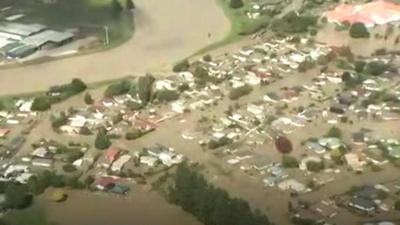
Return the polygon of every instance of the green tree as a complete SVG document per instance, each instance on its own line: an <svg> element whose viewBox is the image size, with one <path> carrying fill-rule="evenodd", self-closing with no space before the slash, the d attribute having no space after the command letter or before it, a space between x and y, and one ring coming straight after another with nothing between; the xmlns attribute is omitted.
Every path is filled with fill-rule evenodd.
<svg viewBox="0 0 400 225"><path fill-rule="evenodd" d="M51 104L50 99L46 96L39 96L41 97L36 97L33 102L31 108L31 110L36 111L45 111L50 109L51 108Z"/></svg>
<svg viewBox="0 0 400 225"><path fill-rule="evenodd" d="M119 16L121 13L123 9L123 8L119 1L117 0L112 0L111 6L112 8L112 15L115 17Z"/></svg>
<svg viewBox="0 0 400 225"><path fill-rule="evenodd" d="M184 60L176 64L173 68L173 72L183 72L188 70L190 66L189 62L188 60Z"/></svg>
<svg viewBox="0 0 400 225"><path fill-rule="evenodd" d="M104 93L105 98L106 97L111 97L126 94L130 91L131 87L131 82L128 80L123 80L112 84L108 86Z"/></svg>
<svg viewBox="0 0 400 225"><path fill-rule="evenodd" d="M84 97L84 100L85 104L90 105L91 105L95 102L94 101L90 93L87 92Z"/></svg>
<svg viewBox="0 0 400 225"><path fill-rule="evenodd" d="M151 100L153 87L153 83L155 82L155 78L151 75L150 74L146 74L146 75L139 78L138 83L138 91L139 97L142 102L143 105L145 105Z"/></svg>
<svg viewBox="0 0 400 225"><path fill-rule="evenodd" d="M126 7L128 10L132 10L136 8L134 2L131 0L126 0Z"/></svg>
<svg viewBox="0 0 400 225"><path fill-rule="evenodd" d="M335 127L331 127L326 135L327 137L331 137L340 138L342 137L342 132L338 127L334 126Z"/></svg>
<svg viewBox="0 0 400 225"><path fill-rule="evenodd" d="M231 8L236 9L241 8L245 5L244 4L242 0L230 0L230 4L229 4Z"/></svg>
<svg viewBox="0 0 400 225"><path fill-rule="evenodd" d="M6 206L9 208L18 209L22 209L27 207L31 205L32 201L32 195L28 193L28 191L26 187L22 185L18 184L10 183L6 189L5 194L6 202Z"/></svg>
<svg viewBox="0 0 400 225"><path fill-rule="evenodd" d="M99 131L95 139L95 148L100 150L104 150L110 147L111 146L111 142L109 138L105 132Z"/></svg>
<svg viewBox="0 0 400 225"><path fill-rule="evenodd" d="M298 160L295 158L291 156L287 155L283 155L282 160L282 166L286 168L297 168L299 165Z"/></svg>
<svg viewBox="0 0 400 225"><path fill-rule="evenodd" d="M370 36L370 34L368 30L364 24L362 23L355 23L351 25L349 32L351 37L356 39L363 38L369 38Z"/></svg>
<svg viewBox="0 0 400 225"><path fill-rule="evenodd" d="M395 210L400 211L400 200L396 200L394 204L394 206Z"/></svg>

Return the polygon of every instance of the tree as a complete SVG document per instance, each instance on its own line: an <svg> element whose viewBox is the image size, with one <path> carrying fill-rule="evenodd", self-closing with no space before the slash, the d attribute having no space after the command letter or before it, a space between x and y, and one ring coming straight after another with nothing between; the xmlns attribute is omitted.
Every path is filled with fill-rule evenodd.
<svg viewBox="0 0 400 225"><path fill-rule="evenodd" d="M188 60L184 60L176 64L173 68L173 72L183 72L188 70L190 66L189 62Z"/></svg>
<svg viewBox="0 0 400 225"><path fill-rule="evenodd" d="M70 85L71 91L74 93L79 93L85 91L87 87L85 83L81 80L77 78L75 78L71 81Z"/></svg>
<svg viewBox="0 0 400 225"><path fill-rule="evenodd" d="M123 8L119 1L117 0L112 0L111 7L112 5L112 12L113 16L117 17L118 16L119 16L123 9Z"/></svg>
<svg viewBox="0 0 400 225"><path fill-rule="evenodd" d="M283 155L282 160L282 166L286 168L297 168L299 165L298 160L295 158L291 156L287 155Z"/></svg>
<svg viewBox="0 0 400 225"><path fill-rule="evenodd" d="M45 111L50 109L51 107L50 99L46 96L39 96L41 97L36 97L33 102L31 108L31 110L36 111Z"/></svg>
<svg viewBox="0 0 400 225"><path fill-rule="evenodd" d="M142 102L143 105L145 105L151 100L153 85L154 81L155 83L155 78L151 75L150 74L146 74L146 75L139 78L138 83L139 90L138 91L139 97Z"/></svg>
<svg viewBox="0 0 400 225"><path fill-rule="evenodd" d="M90 93L87 92L84 97L84 100L85 104L90 105L91 105L95 102L94 101Z"/></svg>
<svg viewBox="0 0 400 225"><path fill-rule="evenodd" d="M312 172L316 172L315 173L319 172L324 169L324 164L323 162L309 161L306 163L307 169L308 170Z"/></svg>
<svg viewBox="0 0 400 225"><path fill-rule="evenodd" d="M95 148L101 150L103 150L109 148L111 146L111 142L109 138L105 132L99 131L96 137L95 142Z"/></svg>
<svg viewBox="0 0 400 225"><path fill-rule="evenodd" d="M112 84L108 86L104 93L105 98L106 97L111 97L126 94L130 91L131 87L131 82L128 80L123 80Z"/></svg>
<svg viewBox="0 0 400 225"><path fill-rule="evenodd" d="M66 112L60 112L59 115L55 115L50 118L51 120L52 128L56 130L57 129L64 125L68 122L68 118L65 113Z"/></svg>
<svg viewBox="0 0 400 225"><path fill-rule="evenodd" d="M241 0L230 0L230 7L234 9L242 8L244 5L243 1Z"/></svg>
<svg viewBox="0 0 400 225"><path fill-rule="evenodd" d="M126 0L126 7L128 10L132 10L136 8L134 2L131 0Z"/></svg>
<svg viewBox="0 0 400 225"><path fill-rule="evenodd" d="M252 92L253 88L250 85L246 84L246 85L236 88L232 89L229 93L229 98L232 100L236 100L242 97L243 96L247 95Z"/></svg>
<svg viewBox="0 0 400 225"><path fill-rule="evenodd" d="M75 166L71 164L65 164L62 168L64 172L71 173L71 172L75 172L77 170Z"/></svg>
<svg viewBox="0 0 400 225"><path fill-rule="evenodd" d="M349 32L351 37L356 39L363 38L369 38L370 36L370 34L368 30L364 24L362 23L355 23L351 25Z"/></svg>
<svg viewBox="0 0 400 225"><path fill-rule="evenodd" d="M327 137L331 137L340 138L342 137L342 132L338 127L334 126L335 127L331 127L326 135Z"/></svg>
<svg viewBox="0 0 400 225"><path fill-rule="evenodd" d="M395 210L400 211L400 200L396 200L394 204L394 206Z"/></svg>
<svg viewBox="0 0 400 225"><path fill-rule="evenodd" d="M287 137L283 136L278 136L275 140L275 145L279 152L286 154L290 153L293 149L292 143L291 142Z"/></svg>
<svg viewBox="0 0 400 225"><path fill-rule="evenodd" d="M26 187L22 185L18 184L10 183L6 189L5 193L6 203L5 203L7 207L15 209L22 209L27 207L31 205L32 201L32 195L28 193L28 191Z"/></svg>

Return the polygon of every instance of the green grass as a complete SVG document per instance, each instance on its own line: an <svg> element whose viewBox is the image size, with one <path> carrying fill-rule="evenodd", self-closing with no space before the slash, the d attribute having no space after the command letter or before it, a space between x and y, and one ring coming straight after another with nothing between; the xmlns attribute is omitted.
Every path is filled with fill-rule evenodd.
<svg viewBox="0 0 400 225"><path fill-rule="evenodd" d="M244 2L245 4L242 8L238 9L234 9L230 8L228 0L216 0L217 2L223 10L225 14L230 21L231 27L229 34L222 40L207 46L201 49L192 56L205 54L207 52L220 47L234 42L239 40L247 35L252 34L256 32L262 27L268 24L269 17L265 16L261 16L257 19L250 19L246 16L245 11L250 8L248 2Z"/></svg>
<svg viewBox="0 0 400 225"><path fill-rule="evenodd" d="M52 223L48 221L47 216L45 211L42 207L37 204L34 204L34 205L26 209L21 210L17 210L7 213L2 220L8 225L53 225L56 223Z"/></svg>

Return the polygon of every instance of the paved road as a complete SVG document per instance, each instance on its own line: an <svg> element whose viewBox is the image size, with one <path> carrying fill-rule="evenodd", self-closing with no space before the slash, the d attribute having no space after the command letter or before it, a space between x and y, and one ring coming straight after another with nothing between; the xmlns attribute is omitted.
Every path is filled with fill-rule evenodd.
<svg viewBox="0 0 400 225"><path fill-rule="evenodd" d="M108 51L62 59L45 63L0 70L0 95L23 93L44 90L53 85L69 82L73 77L78 77L87 82L94 82L108 79L112 79L128 75L140 75L148 71L153 71L171 64L193 53L197 50L211 43L221 39L229 32L230 26L229 22L215 0L136 0L138 8L135 17L136 31L133 38L121 46ZM207 36L211 32L211 37Z"/></svg>

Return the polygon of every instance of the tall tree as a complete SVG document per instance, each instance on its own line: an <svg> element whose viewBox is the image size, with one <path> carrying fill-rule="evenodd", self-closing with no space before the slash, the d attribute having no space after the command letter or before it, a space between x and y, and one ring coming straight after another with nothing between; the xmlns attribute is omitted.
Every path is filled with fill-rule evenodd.
<svg viewBox="0 0 400 225"><path fill-rule="evenodd" d="M152 87L155 80L155 79L152 75L148 74L146 74L146 75L139 78L138 83L138 91L139 97L142 102L142 104L146 105L151 99L152 91Z"/></svg>
<svg viewBox="0 0 400 225"><path fill-rule="evenodd" d="M128 10L132 10L136 8L135 4L134 4L133 0L126 0L126 7Z"/></svg>
<svg viewBox="0 0 400 225"><path fill-rule="evenodd" d="M112 12L113 16L119 16L123 9L123 8L119 1L117 0L112 0L111 7L112 5Z"/></svg>

